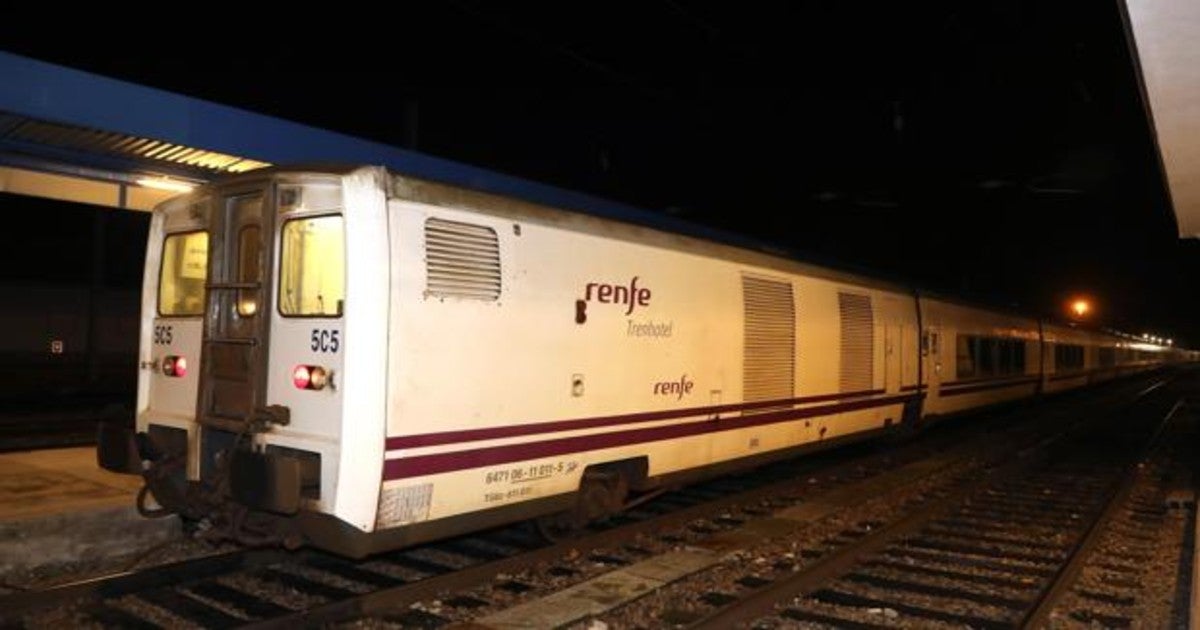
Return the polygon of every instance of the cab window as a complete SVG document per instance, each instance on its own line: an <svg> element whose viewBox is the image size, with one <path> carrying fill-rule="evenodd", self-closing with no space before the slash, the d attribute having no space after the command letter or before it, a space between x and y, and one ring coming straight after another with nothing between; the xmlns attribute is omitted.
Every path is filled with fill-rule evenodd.
<svg viewBox="0 0 1200 630"><path fill-rule="evenodd" d="M282 226L279 308L283 316L340 317L344 310L345 283L344 219L340 214L289 220Z"/></svg>
<svg viewBox="0 0 1200 630"><path fill-rule="evenodd" d="M208 232L195 232L171 234L165 237L159 278L158 313L164 316L198 316L203 314L207 273L208 243Z"/></svg>

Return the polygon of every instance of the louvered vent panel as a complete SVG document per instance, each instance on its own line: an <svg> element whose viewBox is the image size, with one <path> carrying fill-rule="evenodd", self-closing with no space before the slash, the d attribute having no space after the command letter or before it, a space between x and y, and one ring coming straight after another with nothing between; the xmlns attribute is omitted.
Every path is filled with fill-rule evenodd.
<svg viewBox="0 0 1200 630"><path fill-rule="evenodd" d="M486 300L497 300L501 290L501 273L498 237L493 228L432 218L425 223L425 237L427 272L427 282L426 295L430 297L453 297Z"/></svg>
<svg viewBox="0 0 1200 630"><path fill-rule="evenodd" d="M791 398L794 394L795 370L795 309L792 284L743 275L744 321L744 400L748 402Z"/></svg>
<svg viewBox="0 0 1200 630"><path fill-rule="evenodd" d="M848 392L869 390L873 388L873 363L874 335L873 314L870 296L839 292L838 297L840 317L841 341L841 358L839 383L841 392Z"/></svg>

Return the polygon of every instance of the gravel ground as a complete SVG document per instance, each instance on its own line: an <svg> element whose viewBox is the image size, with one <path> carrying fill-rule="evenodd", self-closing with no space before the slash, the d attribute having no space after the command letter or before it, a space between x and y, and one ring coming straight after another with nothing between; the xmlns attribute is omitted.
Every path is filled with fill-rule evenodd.
<svg viewBox="0 0 1200 630"><path fill-rule="evenodd" d="M1160 482L1167 476L1160 464L1144 466L1129 500L1129 507L1123 511L1103 535L1097 549L1081 573L1073 589L1050 615L1053 626L1059 628L1087 628L1110 625L1106 617L1132 620L1133 628L1181 628L1187 625L1177 619L1178 612L1175 607L1181 557L1191 522L1187 510L1165 510L1166 491Z"/></svg>
<svg viewBox="0 0 1200 630"><path fill-rule="evenodd" d="M237 547L229 544L215 545L205 542L182 538L140 553L117 556L98 561L79 563L65 567L60 566L45 574L34 572L6 575L14 587L4 591L10 593L28 590L39 590L102 577L116 573L127 572L213 555L236 551ZM50 629L73 628L97 628L102 627L81 613L80 605L70 605L44 612L24 620L25 627ZM115 607L139 615L172 628L189 628L194 626L154 606L127 597L109 603Z"/></svg>
<svg viewBox="0 0 1200 630"><path fill-rule="evenodd" d="M219 582L227 586L244 592L262 597L279 605L292 610L304 610L325 604L325 599L306 594L274 582L263 581L247 575L240 574L220 578Z"/></svg>
<svg viewBox="0 0 1200 630"><path fill-rule="evenodd" d="M961 478L968 466L960 465L922 479L899 491L863 502L814 522L803 524L798 530L784 538L764 540L748 548L732 553L712 568L687 577L600 617L599 621L613 629L678 627L701 618L715 609L704 600L720 599L721 594L731 596L756 584L755 579L775 580L799 570L836 545L851 541L838 535L843 531L872 529L869 524L891 521L916 508L940 488L953 484ZM576 630L586 630L594 620L586 620L570 627Z"/></svg>
<svg viewBox="0 0 1200 630"><path fill-rule="evenodd" d="M0 576L0 595L29 590L38 590L123 572L129 572L191 559L235 551L239 547L229 543L217 544L181 537L180 538L139 553L117 555L106 558L49 567L41 567L28 571L19 571Z"/></svg>
<svg viewBox="0 0 1200 630"><path fill-rule="evenodd" d="M859 504L805 525L788 539L762 540L751 547L731 554L712 569L696 574L621 608L599 620L587 620L576 625L576 629L668 627L689 622L714 610L705 600L733 594L769 580L785 576L817 558L829 548L851 541L840 533L872 528L918 506L969 468L965 463L923 478L899 490ZM446 593L381 618L363 620L341 626L350 628L403 627L424 612L462 623L549 594L611 571L621 565L605 560L608 555L634 563L650 555L702 545L713 533L732 528L723 518L749 518L738 509L730 509L726 515L697 520L666 536L640 535L619 547L582 554L577 552L519 573L497 575L490 583L464 593ZM10 590L38 589L106 574L142 568L235 550L235 546L181 539L145 553L74 566L65 570L0 577ZM763 514L820 497L823 493L851 482L887 472L908 461L930 456L929 451L917 457L916 449L894 448L889 455L882 449L864 457L859 469L835 474L815 472L798 480L794 491L747 506ZM321 605L325 601L265 579L257 579L250 574L220 578L223 585L262 597L288 609L300 610ZM110 604L168 627L191 627L185 620L132 596ZM367 590L361 585L315 569L280 565L278 569L328 585L359 592ZM68 608L39 617L35 627L86 627L84 620ZM422 573L388 562L385 557L365 563L364 568L407 580L425 577ZM859 613L863 622L902 626L910 622L899 612L888 609L862 609ZM453 553L427 548L407 552L418 558L456 567L468 565L471 561ZM846 582L842 590L870 595L873 586ZM809 601L804 604L810 610L820 610L825 604ZM982 615L987 610L975 605L967 614ZM773 619L771 623L786 628L796 623ZM973 572L987 576L988 569L972 568ZM888 569L878 569L873 574L887 577ZM1045 531L1048 540L1059 534L1053 530ZM926 619L918 627L932 627Z"/></svg>
<svg viewBox="0 0 1200 630"><path fill-rule="evenodd" d="M945 470L895 492L810 524L785 540L769 540L727 558L715 568L684 579L621 608L604 617L582 621L574 628L658 628L687 623L713 610L700 597L735 592L756 583L753 578L769 579L784 576L820 556L826 546L848 542L837 535L847 529L867 529L921 502L937 488L962 474L969 467L965 464L958 468ZM616 568L581 556L539 567L514 575L497 576L493 583L464 594L486 603L477 607L453 606L459 594L443 593L437 598L415 604L409 610L429 612L462 623L553 593ZM906 447L869 455L859 471L840 473L842 480L829 473L816 472L799 481L794 490L750 507L763 515L813 499L841 485L878 474L885 474L905 463L934 456L931 451L909 458ZM715 530L725 530L730 527L710 521L699 520L663 538L643 537L630 544L656 554L700 544ZM344 628L399 627L397 620L408 610L377 619L355 621ZM1027 422L1025 428L984 438L994 452L997 443L1036 433ZM506 591L501 585L512 580L532 587L522 592ZM595 553L628 557L634 562L642 558L615 549ZM878 616L896 611L867 611L865 621L880 623ZM750 517L735 509L725 516ZM966 445L956 442L941 449L962 448ZM570 573L555 577L551 569ZM870 463L890 459L887 464Z"/></svg>
<svg viewBox="0 0 1200 630"><path fill-rule="evenodd" d="M415 603L408 609L377 618L360 620L337 626L347 628L381 628L404 627L403 616L413 611L427 612L455 622L469 624L471 620L529 601L543 597L651 556L674 551L682 551L703 543L715 533L733 529L724 519L748 519L750 514L769 515L774 512L820 496L847 483L884 473L898 465L893 454L875 453L868 456L875 464L866 463L848 472L814 472L809 476L798 480L795 489L714 515L711 519L700 518L673 530L652 535L642 533L616 547L584 553L572 552L554 562L542 563L528 570L495 576L491 583L464 592L442 593L436 598ZM735 554L724 560L730 572L751 562L764 575L773 575L806 561L802 556L814 554L814 550L787 542L785 549L767 551L771 556L750 557L749 552ZM850 515L828 519L823 528L815 529L806 537L814 541L832 540L841 531L853 526L870 525ZM916 483L891 497L899 502L918 500L924 490L938 484L933 479L960 474L960 469L952 468ZM369 564L368 568L399 577L406 577L396 565L379 560ZM589 620L578 627L588 628L604 622ZM606 557L624 559L623 565L606 562ZM662 621L658 620L646 627L662 627ZM464 605L463 597L478 601ZM445 562L449 559L443 556L435 559Z"/></svg>

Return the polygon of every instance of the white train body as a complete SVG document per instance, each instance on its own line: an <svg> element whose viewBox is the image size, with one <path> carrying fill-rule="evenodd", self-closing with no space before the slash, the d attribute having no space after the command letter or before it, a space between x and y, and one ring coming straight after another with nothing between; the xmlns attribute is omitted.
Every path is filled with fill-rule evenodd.
<svg viewBox="0 0 1200 630"><path fill-rule="evenodd" d="M1164 352L1097 368L1099 358L1056 374L1042 338L1090 347L1132 343L948 301L919 297L910 289L712 242L366 168L346 173L276 172L247 176L168 202L155 211L147 257L136 441L101 436L101 461L114 470L173 457L181 466L145 474L158 501L197 519L225 500L276 514L316 545L355 555L578 507L589 484L600 478L617 497L810 448L822 447L938 416L1079 385L1161 362ZM229 482L229 495L213 496L218 481ZM1073 349L1058 356L1077 362Z"/></svg>
<svg viewBox="0 0 1200 630"><path fill-rule="evenodd" d="M639 461L639 482L690 472L710 465L877 429L901 419L904 399L916 397L917 368L914 362L902 375L901 352L888 353L871 337L906 332L914 341L918 330L914 302L899 292L733 249L579 215L553 213L523 204L455 193L444 187L402 180L398 184L412 199L391 199L388 212L393 247L387 441L382 499L374 526L392 527L471 514L538 499L570 499L588 466ZM451 252L456 234L481 235L499 260L498 274L485 281L495 289L483 297L435 283L445 271L433 257L445 254L447 261L471 258ZM838 294L860 301L859 337L843 352ZM828 357L855 356L857 374L830 369ZM745 324L747 310L763 321L750 331ZM900 395L905 376L914 393Z"/></svg>
<svg viewBox="0 0 1200 630"><path fill-rule="evenodd" d="M921 299L923 319L928 334L938 337L936 345L930 347L934 363L926 378L930 394L924 406L924 414L943 415L1032 396L1037 392L1040 372L1039 323L1034 319L936 299ZM992 348L991 357L980 347L988 343Z"/></svg>

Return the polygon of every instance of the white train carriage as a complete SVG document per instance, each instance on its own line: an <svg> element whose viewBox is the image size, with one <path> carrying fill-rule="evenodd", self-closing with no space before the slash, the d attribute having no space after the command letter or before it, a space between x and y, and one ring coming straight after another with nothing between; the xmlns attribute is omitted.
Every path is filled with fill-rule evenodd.
<svg viewBox="0 0 1200 630"><path fill-rule="evenodd" d="M1164 346L1160 343L1149 342L1144 340L1123 340L1116 343L1115 352L1118 369L1118 374L1135 374L1155 369L1164 364L1173 362L1184 355L1171 348ZM1189 352L1192 356L1191 361L1196 361L1195 352Z"/></svg>
<svg viewBox="0 0 1200 630"><path fill-rule="evenodd" d="M1038 321L1027 317L993 311L940 298L921 297L922 316L926 327L928 353L931 359L931 368L927 372L928 398L925 402L924 413L929 416L939 416L1032 396L1038 391L1041 362L1041 350Z"/></svg>
<svg viewBox="0 0 1200 630"><path fill-rule="evenodd" d="M1084 386L1091 382L1098 374L1097 368L1100 356L1099 346L1107 340L1090 331L1054 324L1045 324L1043 328L1043 345L1045 353L1042 375L1044 392L1051 393Z"/></svg>
<svg viewBox="0 0 1200 630"><path fill-rule="evenodd" d="M919 417L922 375L917 302L908 289L722 245L366 168L342 174L277 171L244 176L163 204L152 222L144 295L137 435L101 434L100 458L108 469L143 472L158 504L244 538L266 536L309 542L355 556L518 519L553 513L577 521L615 510L628 494L797 451L864 437Z"/></svg>
<svg viewBox="0 0 1200 630"><path fill-rule="evenodd" d="M802 451L868 437L898 425L1073 387L1164 362L1162 348L923 295L902 287L739 248L370 168L339 172L273 170L248 174L170 201L156 209L151 227L143 294L136 433L103 426L97 455L105 468L145 476L139 508L205 521L204 531L250 541L309 542L347 554L360 555L530 517L568 526L616 511L633 494Z"/></svg>
<svg viewBox="0 0 1200 630"><path fill-rule="evenodd" d="M916 315L913 301L899 289L732 248L397 177L388 212L399 281L393 296L388 427L383 493L375 526L405 541L526 513L572 509L577 488L605 505L619 502L627 487L642 491L668 480L712 472L714 466L864 434L899 422L916 395ZM414 425L412 418L438 418L432 425ZM446 382L470 384L447 392ZM905 337L911 360L902 356Z"/></svg>

